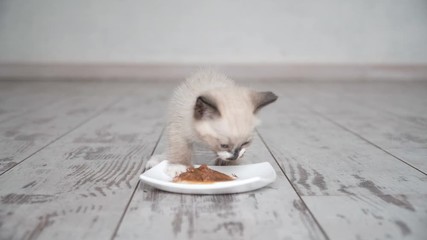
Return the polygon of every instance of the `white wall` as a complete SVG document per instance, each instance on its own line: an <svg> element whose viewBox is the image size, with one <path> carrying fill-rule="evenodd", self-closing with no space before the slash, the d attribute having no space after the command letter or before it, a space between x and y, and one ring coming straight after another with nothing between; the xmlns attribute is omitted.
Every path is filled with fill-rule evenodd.
<svg viewBox="0 0 427 240"><path fill-rule="evenodd" d="M212 1L190 0L173 1L155 0L1 0L0 4L0 63L22 62L51 63L198 63L358 63L427 64L427 0L347 0L322 1L294 0L272 1L273 0L247 1L218 0Z"/></svg>

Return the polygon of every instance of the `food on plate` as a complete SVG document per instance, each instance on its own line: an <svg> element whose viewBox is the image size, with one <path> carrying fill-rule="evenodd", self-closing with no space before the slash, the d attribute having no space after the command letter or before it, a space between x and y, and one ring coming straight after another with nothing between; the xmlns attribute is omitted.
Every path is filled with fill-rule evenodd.
<svg viewBox="0 0 427 240"><path fill-rule="evenodd" d="M173 178L173 182L186 183L196 183L194 184L206 183L204 184L217 182L230 181L235 180L236 176L230 176L220 172L214 170L209 168L207 165L204 164L197 168L191 167L187 169L187 171L182 173L178 175Z"/></svg>

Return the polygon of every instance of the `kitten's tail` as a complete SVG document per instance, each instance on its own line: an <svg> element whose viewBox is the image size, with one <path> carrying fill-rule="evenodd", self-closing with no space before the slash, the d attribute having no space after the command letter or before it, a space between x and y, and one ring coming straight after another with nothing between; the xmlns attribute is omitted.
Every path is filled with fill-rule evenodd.
<svg viewBox="0 0 427 240"><path fill-rule="evenodd" d="M167 160L166 155L166 153L162 153L164 154L159 154L151 156L151 157L147 162L145 166L145 167L144 171L149 169L155 166L161 162L165 160Z"/></svg>

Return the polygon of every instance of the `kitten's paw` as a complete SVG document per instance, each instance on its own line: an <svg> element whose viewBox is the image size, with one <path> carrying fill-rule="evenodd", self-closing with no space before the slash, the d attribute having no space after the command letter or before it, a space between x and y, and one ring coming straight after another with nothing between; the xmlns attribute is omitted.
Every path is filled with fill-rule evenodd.
<svg viewBox="0 0 427 240"><path fill-rule="evenodd" d="M180 164L169 163L165 169L165 173L171 177L173 178L174 177L186 171L188 167L188 166Z"/></svg>
<svg viewBox="0 0 427 240"><path fill-rule="evenodd" d="M145 169L149 169L155 166L164 160L166 160L165 156L164 154L160 154L158 155L153 155L147 162L145 166Z"/></svg>

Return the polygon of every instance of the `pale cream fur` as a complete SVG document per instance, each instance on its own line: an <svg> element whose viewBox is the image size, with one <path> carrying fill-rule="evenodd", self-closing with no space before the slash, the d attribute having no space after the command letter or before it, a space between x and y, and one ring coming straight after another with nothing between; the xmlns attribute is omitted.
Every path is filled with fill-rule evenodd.
<svg viewBox="0 0 427 240"><path fill-rule="evenodd" d="M176 89L170 101L168 112L168 123L166 131L167 137L167 150L166 155L161 157L155 155L147 164L148 168L153 166L165 158L170 162L167 171L169 175L174 176L192 165L192 151L193 143L199 142L207 146L218 155L218 157L226 161L232 154L235 149L239 150L238 155L240 159L246 150L254 132L255 127L259 122L253 111L256 107L253 99L255 92L243 87L238 86L230 79L224 75L210 70L205 70L197 73L189 78ZM216 106L220 113L220 117L212 119L206 119L198 120L194 118L194 111L196 100L201 95L207 96L215 101ZM230 147L226 149L221 147L221 144L226 144Z"/></svg>

